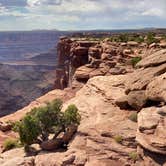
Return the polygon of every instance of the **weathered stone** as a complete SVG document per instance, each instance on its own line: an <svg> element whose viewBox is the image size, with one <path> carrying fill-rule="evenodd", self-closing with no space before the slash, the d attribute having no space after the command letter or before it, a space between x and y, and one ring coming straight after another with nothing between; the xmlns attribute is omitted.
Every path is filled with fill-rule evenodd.
<svg viewBox="0 0 166 166"><path fill-rule="evenodd" d="M152 152L153 152L166 155L166 123L165 125L166 117L166 106L164 106L159 108L155 107L146 108L142 109L138 115L138 127L136 141L137 139L138 143L148 150Z"/></svg>
<svg viewBox="0 0 166 166"><path fill-rule="evenodd" d="M56 139L45 141L40 144L42 145L40 145L43 150L55 150L61 147L63 143L63 140L60 138L56 138Z"/></svg>
<svg viewBox="0 0 166 166"><path fill-rule="evenodd" d="M127 99L129 105L133 108L137 110L139 110L146 104L146 100L147 100L145 95L145 91L143 90L139 90L141 91L132 91L128 94Z"/></svg>
<svg viewBox="0 0 166 166"><path fill-rule="evenodd" d="M126 93L128 93L133 90L142 90L146 89L146 86L153 80L155 76L158 76L166 72L166 64L161 65L156 67L151 67L144 69L139 69L134 72L130 74L129 74L128 78L126 82Z"/></svg>
<svg viewBox="0 0 166 166"><path fill-rule="evenodd" d="M109 71L110 74L115 75L125 74L126 73L126 69L124 68L118 67L114 67L116 68L111 68Z"/></svg>
<svg viewBox="0 0 166 166"><path fill-rule="evenodd" d="M118 98L115 102L116 105L122 109L128 109L129 107L128 103L127 96L123 96L120 98Z"/></svg>
<svg viewBox="0 0 166 166"><path fill-rule="evenodd" d="M166 102L166 73L163 74L155 78L154 79L150 84L149 83L146 89L146 94L147 98L151 100L156 101Z"/></svg>
<svg viewBox="0 0 166 166"><path fill-rule="evenodd" d="M166 62L166 49L162 49L162 50L156 52L144 58L139 62L138 62L136 66L139 67L143 67L156 66L162 64Z"/></svg>
<svg viewBox="0 0 166 166"><path fill-rule="evenodd" d="M4 163L2 160L2 164L0 161L0 165L3 166L34 166L34 157L15 157L9 160L4 161Z"/></svg>
<svg viewBox="0 0 166 166"><path fill-rule="evenodd" d="M83 67L78 68L75 73L75 75L74 75L77 80L86 80L86 81L90 78L89 75L89 74L96 69L92 68L89 68L85 66L81 66Z"/></svg>
<svg viewBox="0 0 166 166"><path fill-rule="evenodd" d="M102 76L106 73L101 72L99 69L97 69L93 71L89 74L90 79L91 78L97 76Z"/></svg>
<svg viewBox="0 0 166 166"><path fill-rule="evenodd" d="M62 164L62 166L67 166L73 164L74 160L75 160L75 156L74 155L70 155L72 156L69 156L63 159Z"/></svg>
<svg viewBox="0 0 166 166"><path fill-rule="evenodd" d="M71 140L75 133L76 133L77 129L78 126L74 125L72 125L68 127L64 134L62 138L63 143L68 144L70 140Z"/></svg>

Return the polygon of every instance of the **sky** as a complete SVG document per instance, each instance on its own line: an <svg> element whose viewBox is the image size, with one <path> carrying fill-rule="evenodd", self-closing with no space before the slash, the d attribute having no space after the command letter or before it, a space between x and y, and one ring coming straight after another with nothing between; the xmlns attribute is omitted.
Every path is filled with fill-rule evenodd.
<svg viewBox="0 0 166 166"><path fill-rule="evenodd" d="M46 29L71 30L79 30L102 29L126 29L154 27L159 27L163 28L166 27L166 0L0 0L0 31L11 30L23 30Z"/></svg>

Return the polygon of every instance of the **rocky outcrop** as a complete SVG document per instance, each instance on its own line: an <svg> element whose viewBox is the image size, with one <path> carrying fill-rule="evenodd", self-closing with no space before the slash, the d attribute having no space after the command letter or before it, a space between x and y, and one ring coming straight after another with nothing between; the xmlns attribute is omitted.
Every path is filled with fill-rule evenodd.
<svg viewBox="0 0 166 166"><path fill-rule="evenodd" d="M159 51L154 53L155 54L153 54L149 56L148 56L141 61L137 64L137 67L144 67L157 66L161 64L166 63L166 49L163 49Z"/></svg>
<svg viewBox="0 0 166 166"><path fill-rule="evenodd" d="M133 71L133 69L130 62L132 57L141 56L139 52L143 53L145 51L145 47L139 46L137 42L131 42L124 44L120 43L110 42L106 40L100 41L89 41L85 39L77 39L65 37L61 37L57 47L58 51L58 67L56 75L56 80L55 82L56 88L64 89L65 87L70 86L71 88L71 83L75 80L85 83L91 78L95 76L114 75L125 74L125 73Z"/></svg>
<svg viewBox="0 0 166 166"><path fill-rule="evenodd" d="M166 103L166 71L165 73L155 78L154 79L151 83L149 83L146 89L146 95L149 100L156 101L161 101Z"/></svg>
<svg viewBox="0 0 166 166"><path fill-rule="evenodd" d="M164 106L160 108L153 107L147 108L142 109L141 111L138 115L138 127L136 140L137 140L139 144L140 144L145 148L152 152L156 152L157 153L166 155L166 123L165 125L166 117L166 106Z"/></svg>
<svg viewBox="0 0 166 166"><path fill-rule="evenodd" d="M125 112L114 105L115 100L122 94L124 93L124 84L126 77L121 75L117 76L103 76L95 77L89 80L87 84L79 91L77 93L75 97L65 103L64 109L70 104L76 104L80 112L82 119L81 123L75 136L69 146L67 151L62 153L58 153L38 154L35 158L35 164L38 165L43 164L48 164L48 160L50 161L50 165L63 165L63 163L67 163L79 165L80 163L90 165L96 162L106 163L110 164L115 162L118 158L118 163L123 164L127 162L131 162L132 164L132 160L128 161L129 157L129 153L136 150L136 142L134 141L136 133L137 124L128 119L129 112ZM121 136L123 139L121 143L116 142L115 136ZM15 117L10 115L10 116L5 117L0 121L11 120ZM47 95L39 100L43 102L49 99ZM27 112L32 105L28 107L24 108L24 115L26 111ZM57 95L49 95L53 98L59 97ZM14 115L18 118L17 113ZM59 91L64 94L64 91ZM19 111L18 115L20 115Z"/></svg>

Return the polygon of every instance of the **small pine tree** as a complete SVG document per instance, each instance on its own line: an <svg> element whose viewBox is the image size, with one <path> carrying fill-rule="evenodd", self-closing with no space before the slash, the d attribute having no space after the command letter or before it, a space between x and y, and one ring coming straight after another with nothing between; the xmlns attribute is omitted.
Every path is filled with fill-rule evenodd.
<svg viewBox="0 0 166 166"><path fill-rule="evenodd" d="M62 106L62 101L58 99L57 99L50 103L49 103L44 107L35 108L29 113L20 121L16 122L14 126L14 131L18 132L19 134L21 143L23 144L26 151L28 151L29 148L28 148L30 144L37 143L41 143L44 141L49 139L49 134L54 134L54 138L56 138L61 132L65 132L67 128L71 125L79 125L81 118L75 105L71 105L67 108L65 112L61 112Z"/></svg>
<svg viewBox="0 0 166 166"><path fill-rule="evenodd" d="M36 122L35 118L30 115L26 115L22 120L23 121L17 122L16 123L14 127L14 131L18 132L19 134L21 143L25 146L34 143L41 131L37 123Z"/></svg>

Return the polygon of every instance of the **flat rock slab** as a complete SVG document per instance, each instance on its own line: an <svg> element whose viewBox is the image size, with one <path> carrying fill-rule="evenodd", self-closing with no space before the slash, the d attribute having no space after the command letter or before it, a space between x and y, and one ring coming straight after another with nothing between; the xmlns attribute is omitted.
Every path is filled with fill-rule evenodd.
<svg viewBox="0 0 166 166"><path fill-rule="evenodd" d="M126 88L126 93L128 93L133 90L145 90L147 85L152 81L153 81L154 77L157 76L158 76L166 72L166 63L159 66L155 67L149 67L145 69L139 69L135 71L136 72L130 74L126 82L126 84L127 90Z"/></svg>
<svg viewBox="0 0 166 166"><path fill-rule="evenodd" d="M146 149L152 152L153 152L166 155L166 106L162 106L164 107L151 107L142 109L138 115L138 127L136 139L138 143L144 147Z"/></svg>
<svg viewBox="0 0 166 166"><path fill-rule="evenodd" d="M148 56L140 61L136 66L139 67L145 67L156 66L162 64L166 62L166 49L162 49L162 50L156 52Z"/></svg>
<svg viewBox="0 0 166 166"><path fill-rule="evenodd" d="M146 94L147 98L151 100L156 101L166 102L166 73L162 74L161 76L157 77L147 86L146 90Z"/></svg>

